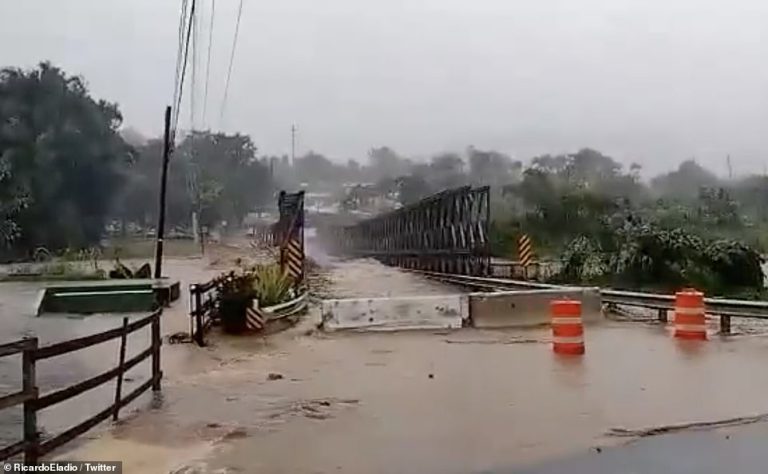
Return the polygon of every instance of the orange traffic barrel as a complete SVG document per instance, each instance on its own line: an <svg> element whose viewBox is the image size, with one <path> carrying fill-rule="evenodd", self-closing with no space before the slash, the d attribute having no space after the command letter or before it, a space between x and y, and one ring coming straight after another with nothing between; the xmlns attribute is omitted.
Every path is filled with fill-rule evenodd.
<svg viewBox="0 0 768 474"><path fill-rule="evenodd" d="M580 355L585 353L582 318L581 317L581 302L573 300L555 300L550 303L551 311L551 323L553 335L553 349L555 353L562 354Z"/></svg>
<svg viewBox="0 0 768 474"><path fill-rule="evenodd" d="M693 289L686 289L676 293L675 304L675 338L694 340L707 340L704 300L703 294Z"/></svg>

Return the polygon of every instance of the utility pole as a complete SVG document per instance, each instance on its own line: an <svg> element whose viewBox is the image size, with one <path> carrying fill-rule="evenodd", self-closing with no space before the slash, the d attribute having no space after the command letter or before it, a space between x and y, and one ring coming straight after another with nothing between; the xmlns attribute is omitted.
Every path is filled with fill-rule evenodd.
<svg viewBox="0 0 768 474"><path fill-rule="evenodd" d="M732 168L731 157L729 153L726 158L727 166L728 170L728 174L729 180L733 178Z"/></svg>
<svg viewBox="0 0 768 474"><path fill-rule="evenodd" d="M295 166L295 145L296 129L296 125L292 123L291 130L291 166Z"/></svg>
<svg viewBox="0 0 768 474"><path fill-rule="evenodd" d="M162 278L162 272L163 244L164 235L167 183L167 178L170 154L171 150L170 136L171 116L171 107L167 106L165 111L164 124L164 136L160 194L159 199L159 210L158 223L156 233L155 271L154 278Z"/></svg>

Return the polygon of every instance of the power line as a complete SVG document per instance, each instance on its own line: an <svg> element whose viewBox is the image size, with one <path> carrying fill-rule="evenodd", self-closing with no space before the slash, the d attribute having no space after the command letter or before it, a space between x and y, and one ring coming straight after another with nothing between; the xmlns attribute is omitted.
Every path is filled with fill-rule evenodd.
<svg viewBox="0 0 768 474"><path fill-rule="evenodd" d="M188 0L182 0L180 10L178 30L178 44L176 62L175 74L172 103L175 107L176 101L176 95L178 92L180 77L181 63L183 54L184 34L185 30L188 6Z"/></svg>
<svg viewBox="0 0 768 474"><path fill-rule="evenodd" d="M178 123L179 116L185 76L189 53L189 49L192 29L192 21L195 15L196 0L192 0L190 10L188 26L186 30L186 35L184 48L184 52L181 71L180 72L178 93L176 99L173 124L172 131L173 129L172 138L175 138L175 134Z"/></svg>
<svg viewBox="0 0 768 474"><path fill-rule="evenodd" d="M220 112L220 119L219 117L220 125L223 118L226 104L233 65L236 49L243 6L243 0L240 0L236 22L232 48L230 58L226 80L223 99Z"/></svg>
<svg viewBox="0 0 768 474"><path fill-rule="evenodd" d="M213 40L215 9L216 0L211 0L211 12L209 30L206 67L204 92L203 107L203 124L205 127L206 121L208 96L210 72L211 56Z"/></svg>
<svg viewBox="0 0 768 474"><path fill-rule="evenodd" d="M198 26L200 14L199 14L191 19L191 26L192 30L191 41L192 52L191 67L191 81L189 93L190 105L190 129L195 130L195 110L197 78L198 58L199 43L198 39L199 35Z"/></svg>

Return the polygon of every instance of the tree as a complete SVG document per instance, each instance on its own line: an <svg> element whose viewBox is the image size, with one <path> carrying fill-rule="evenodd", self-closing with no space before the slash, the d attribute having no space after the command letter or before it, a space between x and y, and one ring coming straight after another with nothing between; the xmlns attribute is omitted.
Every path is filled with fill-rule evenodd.
<svg viewBox="0 0 768 474"><path fill-rule="evenodd" d="M343 170L321 154L311 151L302 157L296 158L294 166L296 175L300 181L308 183L312 182L335 183L343 180Z"/></svg>
<svg viewBox="0 0 768 474"><path fill-rule="evenodd" d="M115 191L120 188L122 176L118 169L131 159L130 149L117 133L122 120L117 104L92 99L82 78L68 75L48 63L43 63L31 70L7 68L0 71L0 124L0 154L4 161L4 191L12 190L11 210L16 214L15 223L19 235L13 242L13 250L16 254L28 252L39 246L55 249L93 245L100 240Z"/></svg>
<svg viewBox="0 0 768 474"><path fill-rule="evenodd" d="M19 230L16 220L20 211L26 206L27 200L21 189L17 189L13 180L10 169L11 165L4 155L0 155L0 246L5 247L9 247L18 236Z"/></svg>
<svg viewBox="0 0 768 474"><path fill-rule="evenodd" d="M199 207L201 211L201 221L202 225L215 226L221 219L239 226L246 215L255 208L265 206L272 198L274 190L268 163L259 161L256 157L256 148L249 136L239 134L229 135L221 133L201 132L193 132L182 141L174 155L174 159L186 168L186 184L193 207Z"/></svg>
<svg viewBox="0 0 768 474"><path fill-rule="evenodd" d="M404 176L397 179L398 193L398 199L401 204L405 206L413 204L426 197L434 193L434 191L429 184L423 177L416 175L412 175L408 176Z"/></svg>
<svg viewBox="0 0 768 474"><path fill-rule="evenodd" d="M378 181L382 179L393 178L407 174L408 170L408 166L405 160L400 157L396 152L387 146L376 148L372 148L368 154L373 181Z"/></svg>
<svg viewBox="0 0 768 474"><path fill-rule="evenodd" d="M719 181L715 175L698 164L693 160L687 160L680 164L678 170L656 177L651 182L652 188L662 195L668 197L691 200L695 199L699 194L701 187L716 187Z"/></svg>
<svg viewBox="0 0 768 474"><path fill-rule="evenodd" d="M464 172L465 163L459 155L454 153L443 153L432 158L429 167L429 175L428 179L434 189L439 190L451 189L466 184L466 176Z"/></svg>
<svg viewBox="0 0 768 474"><path fill-rule="evenodd" d="M249 136L206 132L192 132L183 139L171 156L169 167L166 204L168 225L189 228L192 212L199 212L200 224L213 228L223 220L238 226L249 212L272 204L275 189L270 172L270 161L276 165L280 160L267 158L261 161L256 158L256 149ZM123 205L116 207L115 215L126 222L133 222L142 227L152 226L157 221L157 215L162 149L162 140L151 140L137 150L137 159L125 169L126 183L119 201Z"/></svg>
<svg viewBox="0 0 768 474"><path fill-rule="evenodd" d="M472 182L479 185L483 185L500 186L518 181L521 177L522 163L518 161L514 161L507 155L494 151L482 151L470 146L467 151L469 162L469 177Z"/></svg>

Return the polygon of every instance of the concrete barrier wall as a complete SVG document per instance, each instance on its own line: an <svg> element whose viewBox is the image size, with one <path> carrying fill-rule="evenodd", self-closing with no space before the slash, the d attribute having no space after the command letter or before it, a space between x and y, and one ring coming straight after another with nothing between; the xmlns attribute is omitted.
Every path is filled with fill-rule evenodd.
<svg viewBox="0 0 768 474"><path fill-rule="evenodd" d="M526 290L494 293L474 293L470 295L469 304L472 323L474 327L486 328L520 327L541 325L550 323L550 301L565 297L582 301L582 317L585 323L595 322L602 319L600 292L598 288L589 288L567 289L558 289Z"/></svg>
<svg viewBox="0 0 768 474"><path fill-rule="evenodd" d="M321 307L324 329L329 330L356 329L375 330L436 329L462 327L463 321L469 318L468 295L446 295L442 296L421 296L357 299L322 300Z"/></svg>

